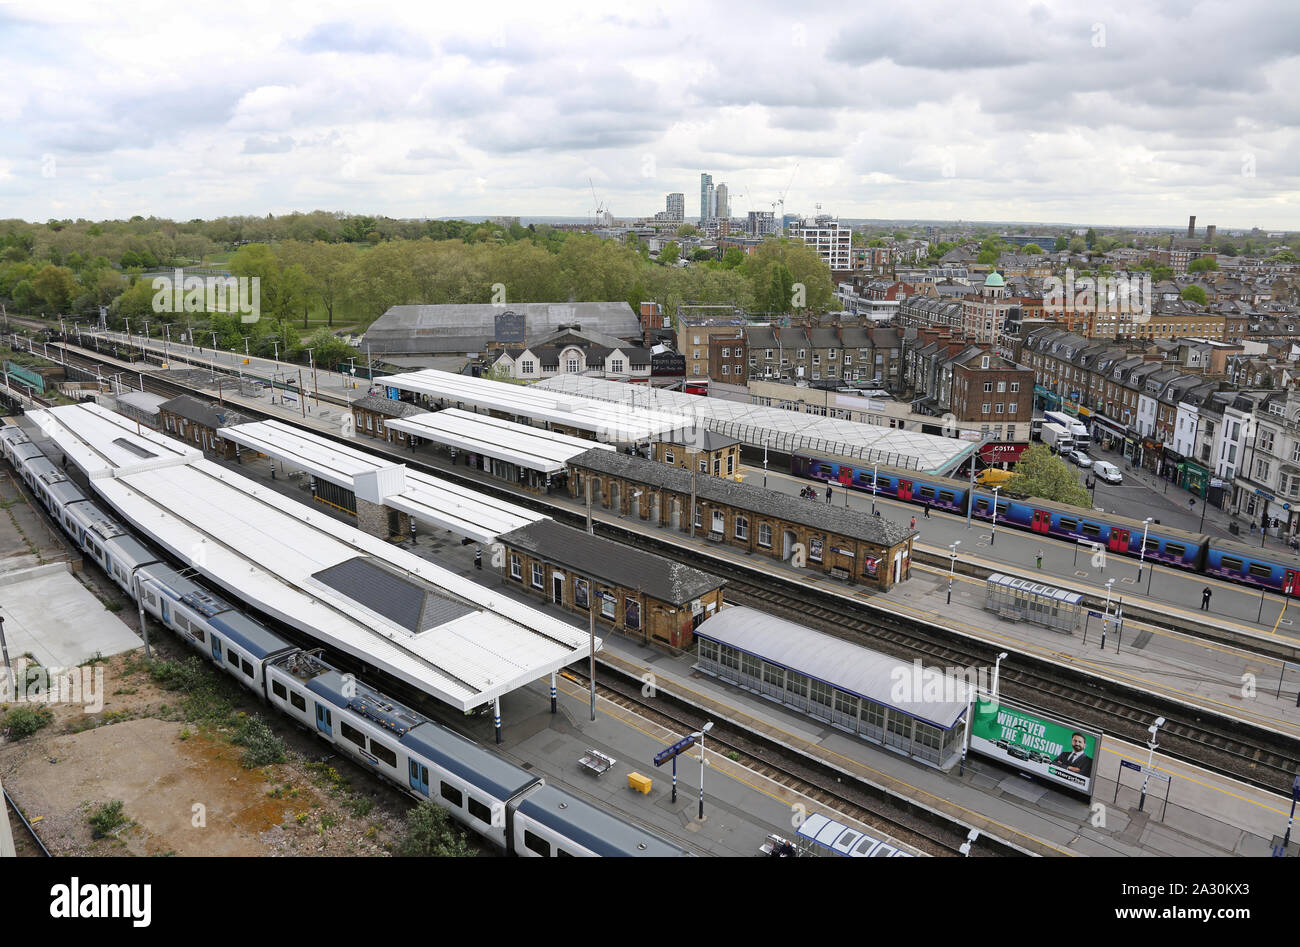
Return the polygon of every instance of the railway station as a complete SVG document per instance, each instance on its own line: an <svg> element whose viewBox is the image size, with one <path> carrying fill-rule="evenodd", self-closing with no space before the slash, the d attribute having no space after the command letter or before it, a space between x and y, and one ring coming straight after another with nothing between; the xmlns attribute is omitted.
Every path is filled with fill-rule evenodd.
<svg viewBox="0 0 1300 947"><path fill-rule="evenodd" d="M478 408L491 415L525 423L539 422L560 433L608 442L637 443L652 439L666 432L683 430L693 426L689 416L648 408L633 410L598 399L554 393L535 386L522 386L429 369L382 377L382 384L388 388L415 394L432 407Z"/></svg>
<svg viewBox="0 0 1300 947"><path fill-rule="evenodd" d="M428 527L447 530L478 542L492 542L500 535L547 517L512 504L492 499L454 483L418 471L283 422L272 420L221 428L222 437L270 458L272 474L276 475L275 462L280 462L280 474L292 478L306 472L311 497L356 516L359 528L380 538L408 535L412 518Z"/></svg>
<svg viewBox="0 0 1300 947"><path fill-rule="evenodd" d="M697 669L717 677L940 769L946 769L958 762L963 744L970 687L964 682L939 680L937 699L927 699L926 689L900 688L900 681L911 685L912 668L900 660L751 608L730 606L695 629L699 644Z"/></svg>
<svg viewBox="0 0 1300 947"><path fill-rule="evenodd" d="M91 404L32 411L28 416L71 460L83 459L94 490L124 521L179 562L282 625L361 661L362 668L381 671L462 711L493 703L499 722L501 696L587 656L591 650L586 631L495 592L214 463L181 453L185 449L155 432L132 433L105 419L106 412Z"/></svg>
<svg viewBox="0 0 1300 947"><path fill-rule="evenodd" d="M806 567L883 591L909 578L914 530L885 518L815 500L793 497L777 491L689 471L636 456L594 449L570 460L569 493L582 501L590 489L590 503L637 519L783 561L805 560ZM684 514L695 503L694 521Z"/></svg>
<svg viewBox="0 0 1300 947"><path fill-rule="evenodd" d="M594 447L612 451L614 446L567 435L486 415L450 408L388 421L388 428L448 448L454 460L458 452L464 455L469 466L535 491L544 492L557 482L562 483L566 479L568 461Z"/></svg>
<svg viewBox="0 0 1300 947"><path fill-rule="evenodd" d="M691 426L699 425L717 434L738 439L749 448L785 454L804 451L855 458L867 462L936 474L952 471L968 460L980 447L975 442L712 397L699 396L573 374L560 374L537 383L528 391L618 404L639 414L661 413L689 418Z"/></svg>

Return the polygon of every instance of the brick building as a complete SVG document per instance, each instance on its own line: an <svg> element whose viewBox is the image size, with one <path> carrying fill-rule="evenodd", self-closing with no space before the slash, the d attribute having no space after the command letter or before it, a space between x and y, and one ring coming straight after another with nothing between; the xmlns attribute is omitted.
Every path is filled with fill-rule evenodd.
<svg viewBox="0 0 1300 947"><path fill-rule="evenodd" d="M700 428L689 430L684 436L675 436L675 432L664 436L652 446L653 460L688 470L696 469L700 472L717 476L733 477L739 472L741 454L740 443L738 439Z"/></svg>
<svg viewBox="0 0 1300 947"><path fill-rule="evenodd" d="M909 577L912 544L916 531L896 522L858 510L802 498L722 478L706 477L638 457L593 449L570 460L569 491L575 497L585 499L588 489L594 505L666 527L703 536L712 541L783 561L800 560L808 568L882 591ZM694 529L685 512L695 497Z"/></svg>
<svg viewBox="0 0 1300 947"><path fill-rule="evenodd" d="M373 393L352 401L352 408L354 423L356 432L383 439L389 442L403 446L407 445L407 435L401 431L389 429L386 424L387 420L404 418L428 412L408 402L395 401L380 394Z"/></svg>
<svg viewBox="0 0 1300 947"><path fill-rule="evenodd" d="M738 330L734 336L717 335L709 337L709 376L712 380L729 384L744 385L747 381L746 369L745 342L743 334Z"/></svg>
<svg viewBox="0 0 1300 947"><path fill-rule="evenodd" d="M995 439L1010 441L1028 441L1033 410L1034 373L1032 369L1015 363L988 351L979 351L954 360L952 364L951 409L958 422L972 425L979 424L984 431L996 431Z"/></svg>
<svg viewBox="0 0 1300 947"><path fill-rule="evenodd" d="M225 459L234 459L238 453L238 446L217 434L219 428L247 423L252 419L226 407L212 404L188 395L182 395L158 405L158 422L160 430L182 441Z"/></svg>
<svg viewBox="0 0 1300 947"><path fill-rule="evenodd" d="M585 615L594 607L597 629L610 628L679 648L692 646L694 627L721 608L723 579L644 551L544 519L500 537L506 553L502 578L565 609Z"/></svg>

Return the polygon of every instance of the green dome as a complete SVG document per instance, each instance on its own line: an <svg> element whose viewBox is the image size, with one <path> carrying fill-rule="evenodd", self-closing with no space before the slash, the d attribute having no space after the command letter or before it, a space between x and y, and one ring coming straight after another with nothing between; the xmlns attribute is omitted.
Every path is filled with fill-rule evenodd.
<svg viewBox="0 0 1300 947"><path fill-rule="evenodd" d="M1005 284L1003 277L994 270L989 273L984 284L987 287L1003 287Z"/></svg>

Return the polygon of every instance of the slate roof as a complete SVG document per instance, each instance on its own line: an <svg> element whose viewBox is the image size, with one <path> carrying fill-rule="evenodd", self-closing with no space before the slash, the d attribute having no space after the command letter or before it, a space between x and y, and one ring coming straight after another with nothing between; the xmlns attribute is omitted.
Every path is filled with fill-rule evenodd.
<svg viewBox="0 0 1300 947"><path fill-rule="evenodd" d="M500 539L510 547L526 551L575 571L625 588L640 589L648 596L679 607L726 584L723 579L663 557L545 519L505 534Z"/></svg>
<svg viewBox="0 0 1300 947"><path fill-rule="evenodd" d="M731 506L755 514L771 516L785 521L892 548L917 532L882 516L877 517L861 511L810 500L757 486L706 475L695 477L691 471L638 457L594 448L573 458L569 466L612 475L687 495L691 494L692 478L696 479L696 496L701 499Z"/></svg>
<svg viewBox="0 0 1300 947"><path fill-rule="evenodd" d="M315 573L313 578L399 625L415 635L476 612L476 607L438 593L428 583L413 581L398 574L371 557L359 556Z"/></svg>
<svg viewBox="0 0 1300 947"><path fill-rule="evenodd" d="M249 422L253 420L230 408L213 404L188 395L182 395L158 405L158 411L167 411L213 430L220 428Z"/></svg>
<svg viewBox="0 0 1300 947"><path fill-rule="evenodd" d="M442 305L400 305L391 307L366 331L364 338L376 354L459 354L482 351L495 336L495 317L504 310L492 304L446 304ZM525 338L536 338L558 331L562 325L573 324L615 338L634 337L640 334L640 321L627 302L537 303L513 303L509 309L525 316Z"/></svg>
<svg viewBox="0 0 1300 947"><path fill-rule="evenodd" d="M403 418L428 412L427 410L406 402L396 401L379 394L368 394L363 397L353 400L352 406L391 417Z"/></svg>

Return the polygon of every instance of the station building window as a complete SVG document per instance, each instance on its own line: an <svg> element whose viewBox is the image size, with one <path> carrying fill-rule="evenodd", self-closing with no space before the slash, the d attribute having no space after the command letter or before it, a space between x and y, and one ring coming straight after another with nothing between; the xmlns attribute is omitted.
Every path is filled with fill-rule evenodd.
<svg viewBox="0 0 1300 947"><path fill-rule="evenodd" d="M522 566L520 557L515 554L511 554L510 571L511 577L516 580L522 580Z"/></svg>
<svg viewBox="0 0 1300 947"><path fill-rule="evenodd" d="M611 621L615 620L617 611L616 598L610 593L602 593L600 597L601 599L601 613L602 617Z"/></svg>
<svg viewBox="0 0 1300 947"><path fill-rule="evenodd" d="M771 548L772 530L770 524L766 523L761 523L759 527L758 538L758 545L762 547Z"/></svg>
<svg viewBox="0 0 1300 947"><path fill-rule="evenodd" d="M738 515L735 519L734 532L735 538L739 540L747 540L748 532L748 521L746 516Z"/></svg>
<svg viewBox="0 0 1300 947"><path fill-rule="evenodd" d="M534 562L532 565L532 584L534 588L541 589L544 587L544 568L540 563Z"/></svg>

